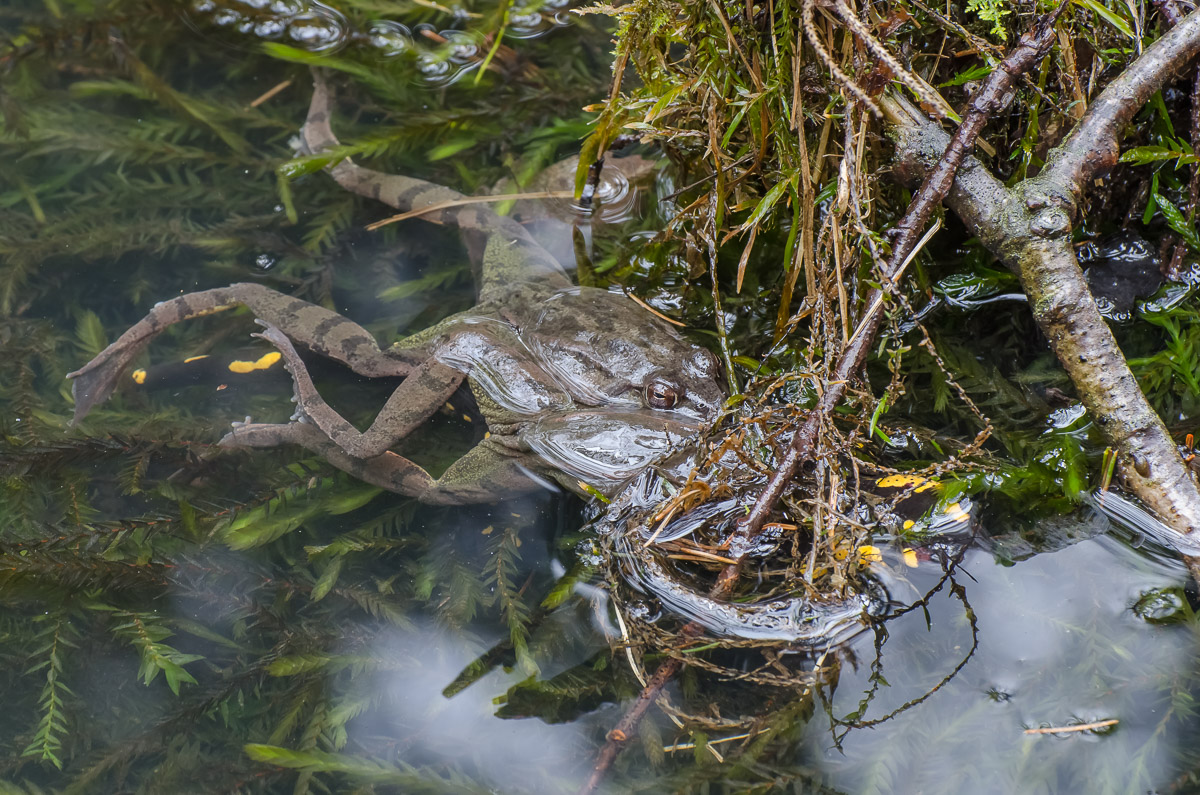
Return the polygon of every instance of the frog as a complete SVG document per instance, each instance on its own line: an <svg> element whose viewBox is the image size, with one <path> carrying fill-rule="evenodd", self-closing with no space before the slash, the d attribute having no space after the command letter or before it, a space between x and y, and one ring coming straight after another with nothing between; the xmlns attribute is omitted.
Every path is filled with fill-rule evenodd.
<svg viewBox="0 0 1200 795"><path fill-rule="evenodd" d="M334 94L329 77L318 70L300 144L304 152L331 157L324 170L343 188L431 222L458 227L475 267L476 305L384 347L360 324L329 309L249 281L186 294L162 302L83 367L71 373L75 424L111 395L130 366L155 337L177 322L245 306L263 328L257 335L276 348L291 376L296 413L285 423L238 422L217 444L224 447L265 448L297 444L366 482L426 503L446 505L495 502L548 487L586 494L612 495L630 478L683 444L716 419L726 399L720 363L711 351L688 340L657 315L622 292L574 285L561 264L512 219L447 187L417 178L374 171L336 154L341 146L332 129ZM437 477L391 449L443 406L465 381L488 428L486 436ZM340 363L362 378L402 378L367 430L360 431L324 401L297 348Z"/></svg>

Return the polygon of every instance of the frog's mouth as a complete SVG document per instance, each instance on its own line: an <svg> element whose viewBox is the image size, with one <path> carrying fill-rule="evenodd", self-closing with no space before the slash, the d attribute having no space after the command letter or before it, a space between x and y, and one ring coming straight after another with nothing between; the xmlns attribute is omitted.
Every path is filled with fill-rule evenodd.
<svg viewBox="0 0 1200 795"><path fill-rule="evenodd" d="M604 494L614 494L622 484L670 454L677 452L696 439L702 425L683 417L666 417L661 413L640 409L608 409L552 413L540 418L526 437L526 441L536 456L548 466L585 483Z"/></svg>

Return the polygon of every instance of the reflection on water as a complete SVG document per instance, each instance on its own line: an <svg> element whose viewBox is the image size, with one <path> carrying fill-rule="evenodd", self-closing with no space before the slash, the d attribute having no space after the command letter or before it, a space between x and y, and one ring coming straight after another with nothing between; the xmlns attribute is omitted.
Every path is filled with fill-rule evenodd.
<svg viewBox="0 0 1200 795"><path fill-rule="evenodd" d="M529 676L529 672L496 670L450 699L442 695L454 674L466 667L478 655L478 644L459 633L419 620L411 630L385 632L374 638L366 653L372 658L405 662L372 675L371 698L384 706L351 725L348 741L368 745L380 737L394 737L401 745L402 758L413 764L449 765L467 770L478 784L504 792L556 792L573 789L581 783L589 762L578 750L588 746L590 729L586 724L555 724L536 719L507 719L498 717L496 700Z"/></svg>
<svg viewBox="0 0 1200 795"><path fill-rule="evenodd" d="M466 253L451 236L407 226L367 239L364 211L315 176L293 187L300 225L285 224L272 169L285 160L308 97L283 94L261 109L245 108L263 89L304 72L245 51L253 81L220 83L228 50L209 51L244 37L325 52L364 46L401 63L438 47L418 21L354 24L330 3L195 1L191 14L205 37L156 27L138 42L136 18L121 23L132 50L163 38L165 54L138 50L162 84L134 92L125 60L32 48L0 80L33 132L0 139L9 184L3 209L5 309L0 315L0 687L3 790L103 792L560 792L573 790L642 684L634 673L660 661L623 644L624 618L608 604L602 548L562 498L475 510L426 508L364 486L301 452L230 454L179 439L218 439L235 417L286 418L287 387L250 395L214 387L120 396L94 425L71 429L62 376L165 296L235 281L261 280L326 300L390 339L402 328L424 327L471 301ZM989 527L945 582L942 564L963 549L883 550L878 579L907 612L880 625L848 617L858 636L824 655L776 643L745 651L706 637L689 649L691 665L666 691L671 713L656 711L610 775L611 792L800 791L970 793L1197 791L1197 596L1178 560L1146 540L1106 535L1047 549ZM684 311L690 265L676 254L655 260L650 228L611 232L634 252L622 266L664 312ZM456 396L408 447L443 467L482 434ZM226 319L161 340L154 360L237 347L251 326ZM456 116L439 104L421 123L466 128L522 108L496 108L504 86L485 85L471 98L485 109ZM511 30L531 37L566 23L562 2L512 9ZM438 33L452 44L429 62L476 71L487 43ZM385 398L341 371L320 380L337 396L375 411ZM545 165L570 147L516 140L519 130L494 151ZM616 177L600 196L615 225L636 218ZM539 119L589 102L577 86L567 103L543 87ZM629 614L648 624L676 621L650 593ZM664 526L659 543L674 543L696 532L695 517L679 517ZM1025 730L1111 720L1115 726L1075 733L1025 734ZM728 499L704 518L735 521L743 507ZM1092 535L1086 516L1071 539ZM479 162L464 155L464 182ZM446 182L460 171L440 160ZM489 186L513 164L489 171ZM608 91L602 75L590 96Z"/></svg>
<svg viewBox="0 0 1200 795"><path fill-rule="evenodd" d="M434 89L451 85L482 64L490 44L477 35L461 30L438 30L433 24L421 23L414 30L394 20L378 19L370 22L360 30L353 28L341 11L318 0L191 0L186 12L190 21L198 27L234 32L246 38L246 47L261 42L279 42L313 53L332 53L351 45L364 45L374 50L377 56L386 59L407 56L412 58L418 83ZM570 0L539 0L533 3L515 4L508 15L507 37L519 40L537 38L555 29L569 25L572 20L567 10ZM454 3L441 4L428 0L425 4L453 18L467 20L482 16Z"/></svg>
<svg viewBox="0 0 1200 795"><path fill-rule="evenodd" d="M1157 627L1137 617L1131 608L1145 593L1186 583L1186 572L1178 562L1137 553L1111 537L1101 537L1004 567L983 550L971 551L963 561L957 581L963 595L945 589L928 602L927 613L915 612L889 623L882 656L875 663L870 648L855 648L860 665L845 667L828 704L837 724L818 718L808 727L799 759L815 762L832 785L847 792L1135 792L1167 786L1182 769L1177 756L1186 752L1193 765L1196 722L1178 699L1188 700L1195 683L1184 685L1197 664L1195 630L1188 623ZM971 649L973 639L967 612L968 603L978 627L979 648L958 674L917 706L904 710L904 704L932 690ZM1110 720L1120 721L1115 727L1080 733L1026 734L1025 730ZM894 718L870 728L854 728L894 712Z"/></svg>

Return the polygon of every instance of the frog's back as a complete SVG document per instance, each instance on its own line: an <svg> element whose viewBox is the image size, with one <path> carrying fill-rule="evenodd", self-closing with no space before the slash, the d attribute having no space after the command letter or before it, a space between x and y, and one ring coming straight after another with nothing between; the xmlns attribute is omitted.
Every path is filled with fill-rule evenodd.
<svg viewBox="0 0 1200 795"><path fill-rule="evenodd" d="M717 360L709 351L683 338L676 330L626 295L595 288L576 287L550 291L538 304L530 303L520 337L541 365L579 404L590 406L620 405L668 411L705 423L715 417L724 400Z"/></svg>

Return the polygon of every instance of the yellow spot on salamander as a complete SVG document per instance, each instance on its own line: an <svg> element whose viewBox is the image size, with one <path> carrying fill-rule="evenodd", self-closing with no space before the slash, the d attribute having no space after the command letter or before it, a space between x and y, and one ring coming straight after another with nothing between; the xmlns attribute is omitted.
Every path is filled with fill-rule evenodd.
<svg viewBox="0 0 1200 795"><path fill-rule="evenodd" d="M871 545L863 545L858 548L858 561L859 565L866 565L870 563L882 562L882 554L878 547Z"/></svg>
<svg viewBox="0 0 1200 795"><path fill-rule="evenodd" d="M901 489L914 488L915 494L940 487L938 482L917 475L901 474L896 474L884 477L876 482L877 487L888 489Z"/></svg>
<svg viewBox="0 0 1200 795"><path fill-rule="evenodd" d="M481 534L486 535L490 535L494 530L494 526L489 525L481 531Z"/></svg>
<svg viewBox="0 0 1200 795"><path fill-rule="evenodd" d="M184 364L188 364L209 358L209 355L199 355L184 359Z"/></svg>
<svg viewBox="0 0 1200 795"><path fill-rule="evenodd" d="M470 423L472 420L471 415L467 414L468 413L463 413L462 415L462 419L467 422Z"/></svg>
<svg viewBox="0 0 1200 795"><path fill-rule="evenodd" d="M490 431L485 431L484 438L485 439L486 439L490 438L491 434Z"/></svg>
<svg viewBox="0 0 1200 795"><path fill-rule="evenodd" d="M147 376L146 370L142 369L137 369L131 372L131 377L134 382L140 385L144 384Z"/></svg>
<svg viewBox="0 0 1200 795"><path fill-rule="evenodd" d="M908 530L915 526L915 521L911 519L906 519L903 524L903 529Z"/></svg>
<svg viewBox="0 0 1200 795"><path fill-rule="evenodd" d="M952 520L956 522L966 522L970 520L970 515L961 506L957 501L948 506L946 510L946 515Z"/></svg>
<svg viewBox="0 0 1200 795"><path fill-rule="evenodd" d="M902 552L902 557L904 564L910 568L916 568L918 565L918 557L916 552L910 548L905 548Z"/></svg>
<svg viewBox="0 0 1200 795"><path fill-rule="evenodd" d="M230 372L241 374L249 373L258 370L264 370L269 369L281 359L281 355L277 350L264 355L255 361L236 360L229 363L228 368Z"/></svg>

